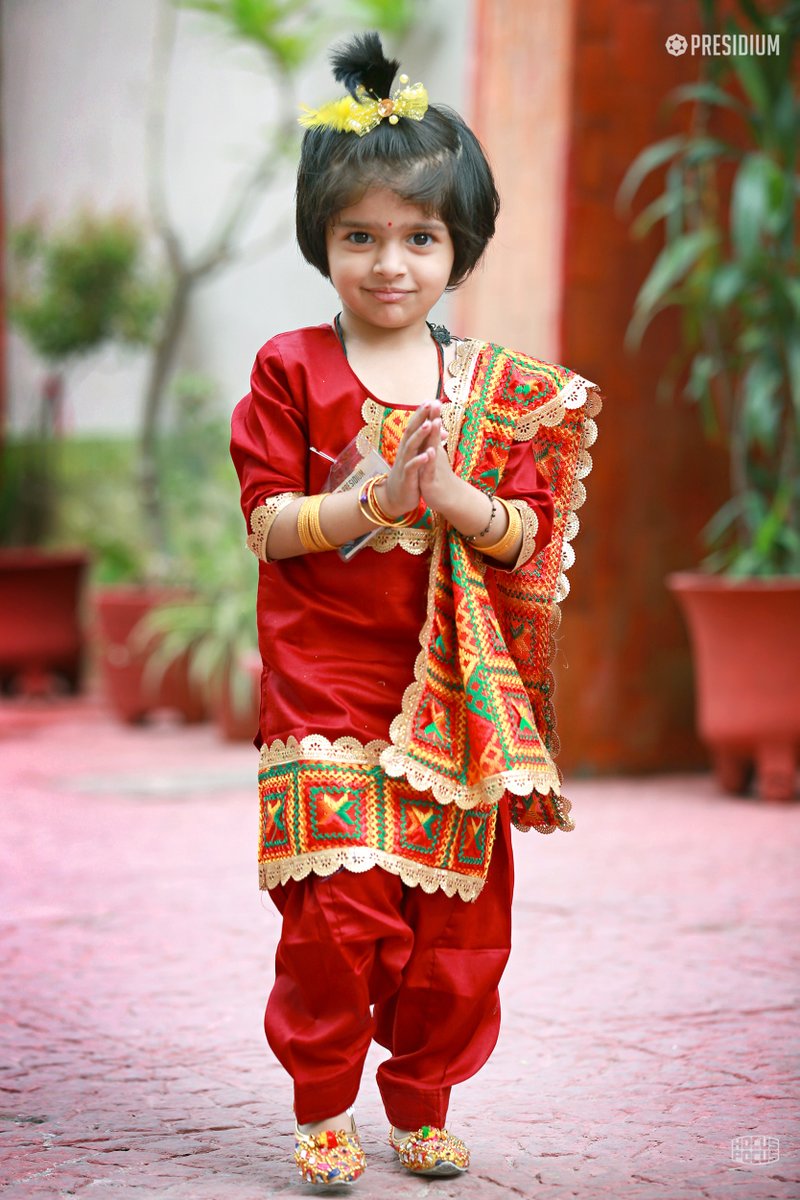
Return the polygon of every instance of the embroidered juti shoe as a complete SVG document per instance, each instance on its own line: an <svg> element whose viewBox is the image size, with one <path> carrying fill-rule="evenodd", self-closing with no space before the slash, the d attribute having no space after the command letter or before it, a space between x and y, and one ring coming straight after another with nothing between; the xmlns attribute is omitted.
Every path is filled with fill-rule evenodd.
<svg viewBox="0 0 800 1200"><path fill-rule="evenodd" d="M328 1187L351 1186L363 1173L366 1168L366 1160L354 1118L350 1114L351 1130L328 1130L314 1134L303 1134L295 1122L295 1145L294 1158L300 1175L304 1182Z"/></svg>
<svg viewBox="0 0 800 1200"><path fill-rule="evenodd" d="M450 1176L460 1174L468 1169L470 1158L469 1151L464 1142L444 1129L428 1126L424 1126L401 1139L396 1139L394 1126L390 1128L389 1141L403 1166L412 1173L429 1176Z"/></svg>

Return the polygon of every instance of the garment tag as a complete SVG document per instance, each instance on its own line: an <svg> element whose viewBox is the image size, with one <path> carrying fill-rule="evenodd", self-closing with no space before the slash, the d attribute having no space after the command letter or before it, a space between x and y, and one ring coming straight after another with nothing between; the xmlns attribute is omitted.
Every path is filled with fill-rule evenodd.
<svg viewBox="0 0 800 1200"><path fill-rule="evenodd" d="M340 493L349 491L356 488L360 490L370 478L388 471L390 466L371 444L363 431L345 447L335 460L331 468L323 491ZM342 545L337 551L344 561L348 561L367 545L380 530L380 526L375 528Z"/></svg>

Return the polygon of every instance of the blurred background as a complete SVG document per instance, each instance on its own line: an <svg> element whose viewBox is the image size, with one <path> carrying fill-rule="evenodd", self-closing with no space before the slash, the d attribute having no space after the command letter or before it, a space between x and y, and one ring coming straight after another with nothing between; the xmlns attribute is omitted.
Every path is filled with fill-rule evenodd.
<svg viewBox="0 0 800 1200"><path fill-rule="evenodd" d="M800 285L797 280L798 3L760 0L363 0L326 4L300 0L2 0L2 218L6 247L2 297L6 323L0 407L0 677L7 706L89 691L128 723L168 710L190 721L214 719L223 738L252 737L256 729L255 578L227 449L230 411L246 390L256 350L277 331L330 320L339 307L331 286L303 262L293 239L293 199L298 104L318 105L334 95L327 48L347 32L376 28L411 79L424 81L433 101L458 108L479 134L495 171L504 208L488 257L468 283L444 299L436 316L459 334L483 337L569 366L599 385L605 397L588 496L553 666L563 770L586 775L695 769L712 762L723 788L743 792L755 773L762 796L793 796L800 728L796 638L800 620L797 447L800 406ZM711 632L731 631L733 647L712 649L695 613L714 600L751 606L709 614ZM753 690L767 677L767 700Z"/></svg>

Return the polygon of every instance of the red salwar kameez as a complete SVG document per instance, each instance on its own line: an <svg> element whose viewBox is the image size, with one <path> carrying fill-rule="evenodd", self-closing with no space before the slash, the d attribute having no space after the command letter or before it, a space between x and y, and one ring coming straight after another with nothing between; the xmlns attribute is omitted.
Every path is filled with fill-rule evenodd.
<svg viewBox="0 0 800 1200"><path fill-rule="evenodd" d="M514 406L529 403L552 431L559 412L576 414L594 385L562 367L516 358L481 343L458 342L448 369L443 417L451 460L467 478L470 446L474 446L471 482L516 503L523 518L524 539L517 561L505 571L469 550L469 570L443 551L445 532L429 511L415 528L382 531L348 563L332 552L269 562L265 546L273 519L294 498L323 491L332 459L360 432L391 462L413 408L386 405L359 383L330 324L278 335L256 357L249 394L234 411L231 450L240 480L250 547L260 559L257 617L262 664L259 877L284 917L265 1025L270 1045L293 1079L298 1122L320 1121L354 1103L368 1046L373 1038L392 1052L377 1077L389 1121L400 1129L444 1124L451 1085L475 1074L493 1050L499 1026L498 984L509 953L513 875L509 823L546 832L573 828L546 743L555 744L547 676L542 674L542 605L551 610L570 536L569 521L581 499L576 464L593 423L548 462L548 446L531 439L531 411L516 420ZM511 583L528 564L538 564L529 622ZM453 615L452 595L463 596L480 626L468 656L459 642L467 617ZM467 658L472 673L462 689L454 671ZM560 472L558 487L537 465L537 458ZM505 407L491 408L501 374ZM508 745L493 745L493 727L504 729ZM556 523L558 563L547 559ZM470 746L480 747L480 769L470 763ZM523 659L536 665L527 687ZM508 624L504 634L491 605Z"/></svg>

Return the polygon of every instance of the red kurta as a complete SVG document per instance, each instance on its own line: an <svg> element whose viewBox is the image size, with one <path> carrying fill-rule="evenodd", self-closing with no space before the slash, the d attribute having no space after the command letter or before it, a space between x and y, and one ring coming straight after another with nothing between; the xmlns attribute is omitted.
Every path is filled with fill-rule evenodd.
<svg viewBox="0 0 800 1200"><path fill-rule="evenodd" d="M267 562L265 548L269 527L281 506L297 496L322 492L331 464L314 450L335 457L363 428L390 463L412 408L385 405L356 378L330 324L279 334L259 350L251 377L251 392L235 407L231 450L241 483L243 512L252 531L248 544L261 558L257 610L259 641L263 664L259 740L262 747L261 884L270 887L313 870L326 874L340 866L359 871L377 863L408 881L474 899L485 877L493 842L495 812L470 821L470 811L439 803L384 774L377 762L414 671L426 609L431 531L424 529L386 531L347 563L334 552ZM530 441L513 444L496 494L521 502L526 535L516 568L537 553L549 540L553 514L552 494L537 469Z"/></svg>

